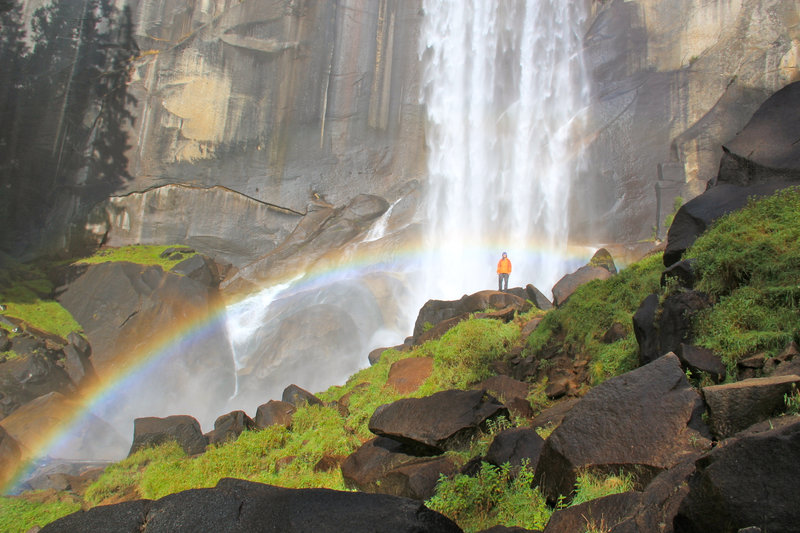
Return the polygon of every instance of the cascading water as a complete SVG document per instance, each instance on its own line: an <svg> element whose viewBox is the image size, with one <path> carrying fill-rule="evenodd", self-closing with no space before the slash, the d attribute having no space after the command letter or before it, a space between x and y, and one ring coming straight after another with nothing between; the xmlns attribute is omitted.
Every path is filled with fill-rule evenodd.
<svg viewBox="0 0 800 533"><path fill-rule="evenodd" d="M424 16L420 57L424 64L422 98L428 113L426 137L428 152L429 191L427 240L430 250L427 297L455 298L466 292L496 287L494 269L503 251L507 251L514 267L510 285L534 284L546 291L571 267L567 252L569 188L582 163L581 151L576 141L588 95L582 55L581 27L586 19L586 6L581 1L561 0L496 1L492 0L423 0Z"/></svg>

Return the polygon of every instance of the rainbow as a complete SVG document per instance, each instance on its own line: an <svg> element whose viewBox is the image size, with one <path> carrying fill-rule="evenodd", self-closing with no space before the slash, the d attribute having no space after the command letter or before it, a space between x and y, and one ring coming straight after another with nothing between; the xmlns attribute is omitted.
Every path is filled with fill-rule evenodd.
<svg viewBox="0 0 800 533"><path fill-rule="evenodd" d="M48 457L68 440L71 430L86 422L90 416L109 403L117 391L124 390L141 375L149 371L176 352L176 347L187 340L200 339L209 334L225 320L227 308L247 297L247 294L240 294L231 299L221 300L210 309L185 318L172 330L159 332L139 347L125 359L90 385L82 389L80 393L58 417L58 422L40 432L36 438L28 442L21 461L0 483L3 495L13 491L21 481L29 477L39 461ZM346 248L337 254L324 256L304 272L285 272L282 279L269 279L261 288L282 283L291 284L280 297L307 291L313 291L339 280L358 278L372 272L411 272L419 270L433 253L419 243L406 243L388 250L378 240L359 246ZM541 257L567 264L583 264L594 250L583 246L573 246L558 250L532 242L521 247L495 243L472 241L466 252L467 256L482 257L496 257L502 249L514 250L515 263L520 266L527 258ZM493 288L493 282L483 288Z"/></svg>

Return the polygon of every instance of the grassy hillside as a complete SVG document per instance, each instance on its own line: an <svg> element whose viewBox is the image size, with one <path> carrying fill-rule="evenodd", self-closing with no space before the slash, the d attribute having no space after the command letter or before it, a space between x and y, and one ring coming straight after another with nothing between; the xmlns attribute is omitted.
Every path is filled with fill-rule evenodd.
<svg viewBox="0 0 800 533"><path fill-rule="evenodd" d="M465 388L491 375L490 364L521 344L521 326L542 312L535 309L507 324L485 318L463 321L438 340L431 341L409 352L385 351L378 364L354 374L346 384L317 394L328 404L346 399L347 415L332 407L315 406L298 409L291 430L278 426L242 434L236 442L210 447L204 455L189 459L176 444L140 451L108 469L84 494L37 494L0 500L0 531L24 531L75 509L137 498L156 498L189 488L214 486L221 477L236 477L290 487L323 487L345 489L340 470L314 471L322 457L343 458L372 436L366 425L376 407L402 397L386 385L390 365L403 357L433 357L434 373L412 396L424 396L449 388ZM717 304L696 319L697 342L718 351L730 366L729 380L734 378L735 361L745 354L780 351L789 340L798 340L800 317L797 308L800 291L800 217L796 217L800 191L793 189L750 205L745 211L721 219L688 253L696 262L699 289L708 292ZM661 294L682 289L670 284L666 290L658 286L663 260L659 253L640 261L608 280L592 282L580 288L562 308L548 312L524 346L527 355L553 350L590 357L593 384L635 368L637 348L630 321L642 298L653 292ZM477 477L457 476L440 482L437 493L427 504L454 519L468 532L499 524L542 529L552 512L534 486L530 467L513 480L508 468L484 465ZM622 475L604 478L580 477L572 505L604 495L630 490L631 480ZM473 440L470 450L449 453L459 464L484 453L495 431L522 421L503 420ZM601 343L602 336L616 321L626 327L627 336L611 344ZM532 397L535 410L548 403Z"/></svg>

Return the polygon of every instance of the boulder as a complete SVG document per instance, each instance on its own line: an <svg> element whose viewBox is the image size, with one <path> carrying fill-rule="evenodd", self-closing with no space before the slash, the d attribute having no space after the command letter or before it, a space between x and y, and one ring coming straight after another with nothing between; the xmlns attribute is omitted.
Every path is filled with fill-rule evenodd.
<svg viewBox="0 0 800 533"><path fill-rule="evenodd" d="M0 328L0 352L9 350L11 346L11 342L8 334L4 328Z"/></svg>
<svg viewBox="0 0 800 533"><path fill-rule="evenodd" d="M292 405L297 408L307 405L323 405L323 402L313 394L306 390L294 384L293 384L285 388L282 395L282 401Z"/></svg>
<svg viewBox="0 0 800 533"><path fill-rule="evenodd" d="M723 155L717 179L717 183L729 183L739 185L748 185L764 181L773 181L777 178L790 179L800 182L800 149L796 141L800 136L800 82L795 81L774 93L762 104L742 130L729 142L723 146Z"/></svg>
<svg viewBox="0 0 800 533"><path fill-rule="evenodd" d="M589 265L603 268L609 271L612 275L617 274L617 269L611 253L605 248L600 248L595 253L588 263Z"/></svg>
<svg viewBox="0 0 800 533"><path fill-rule="evenodd" d="M396 467L417 460L414 456L408 454L402 443L385 437L377 437L368 441L347 457L341 465L342 476L347 487L361 491L375 493L380 490L381 481L387 473Z"/></svg>
<svg viewBox="0 0 800 533"><path fill-rule="evenodd" d="M661 275L660 282L661 287L666 287L668 280L675 280L679 287L692 290L696 281L694 269L695 259L688 259L675 262L664 270Z"/></svg>
<svg viewBox="0 0 800 533"><path fill-rule="evenodd" d="M633 330L639 347L638 356L640 366L643 366L655 360L661 356L655 321L657 312L659 309L659 296L654 293L647 296L641 303L639 307L633 316Z"/></svg>
<svg viewBox="0 0 800 533"><path fill-rule="evenodd" d="M555 511L552 515L543 533L583 533L589 531L618 531L617 527L634 515L641 503L642 495L638 492L627 492L618 494L614 494Z"/></svg>
<svg viewBox="0 0 800 533"><path fill-rule="evenodd" d="M389 371L386 386L392 388L397 392L403 394L408 394L418 389L432 373L434 364L433 358L427 357L413 357L402 359L392 364Z"/></svg>
<svg viewBox="0 0 800 533"><path fill-rule="evenodd" d="M375 492L424 501L434 496L436 486L442 475L450 477L456 473L458 469L452 458L447 456L438 456L440 457L419 458L412 462L400 465L387 472L381 481L379 489Z"/></svg>
<svg viewBox="0 0 800 533"><path fill-rule="evenodd" d="M83 531L135 531L145 533L176 531L213 531L218 532L257 531L281 533L298 533L312 531L319 533L340 532L344 526L348 532L363 533L379 530L396 532L433 533L461 532L460 528L444 516L428 509L419 501L387 495L317 489L288 489L236 479L224 478L213 488L193 489L170 495L156 501L144 500L96 507L87 511L79 511L49 524L41 529L43 533Z"/></svg>
<svg viewBox="0 0 800 533"><path fill-rule="evenodd" d="M503 375L495 375L475 385L473 389L483 389L492 395L506 405L514 399L521 399L527 401L530 387L528 383Z"/></svg>
<svg viewBox="0 0 800 533"><path fill-rule="evenodd" d="M201 431L200 424L193 417L186 415L175 415L164 418L153 417L135 418L134 423L134 437L128 456L141 449L160 445L170 441L176 441L188 455L196 455L204 452L208 441Z"/></svg>
<svg viewBox="0 0 800 533"><path fill-rule="evenodd" d="M610 344L623 339L627 337L628 331L624 325L618 322L614 322L611 326L605 333L601 341L606 344Z"/></svg>
<svg viewBox="0 0 800 533"><path fill-rule="evenodd" d="M580 400L576 398L570 398L559 401L553 405L541 411L531 422L531 427L535 429L537 428L558 427L562 422L564 418L569 412Z"/></svg>
<svg viewBox="0 0 800 533"><path fill-rule="evenodd" d="M562 306L578 287L594 280L604 280L610 278L612 274L608 269L599 266L585 265L574 272L563 276L555 285L552 290L553 294L553 304L557 307Z"/></svg>
<svg viewBox="0 0 800 533"><path fill-rule="evenodd" d="M709 349L688 344L681 343L677 354L683 366L693 372L702 372L711 378L712 381L719 383L723 381L727 374L727 368L719 356Z"/></svg>
<svg viewBox="0 0 800 533"><path fill-rule="evenodd" d="M419 312L414 328L413 337L417 340L426 330L426 325L435 326L441 322L472 313L484 311L491 309L502 309L510 306L519 312L527 312L531 306L526 300L511 293L488 290L469 295L465 295L461 299L452 301L430 300L423 305Z"/></svg>
<svg viewBox="0 0 800 533"><path fill-rule="evenodd" d="M708 408L710 426L715 436L719 439L730 437L756 423L767 419L785 409L784 395L791 393L800 381L800 377L795 375L762 378L753 378L733 383L703 387L702 393Z"/></svg>
<svg viewBox="0 0 800 533"><path fill-rule="evenodd" d="M483 427L488 420L501 416L508 416L508 410L495 399L481 390L463 391L449 389L424 398L408 398L380 406L373 414L369 422L369 428L374 434L392 438L403 443L417 455L433 455L461 448Z"/></svg>
<svg viewBox="0 0 800 533"><path fill-rule="evenodd" d="M30 353L21 346L22 342L14 338L14 349L19 356L0 364L0 394L2 398L0 405L0 418L7 416L23 405L35 399L52 393L67 394L73 390L73 385L67 372L60 366L55 363L55 355L45 348L42 343L26 335L23 339L29 340L32 347Z"/></svg>
<svg viewBox="0 0 800 533"><path fill-rule="evenodd" d="M72 343L63 348L64 358L64 369L72 383L77 387L83 386L84 382L90 383L96 379L96 374L90 359L89 355L83 353L77 348Z"/></svg>
<svg viewBox="0 0 800 533"><path fill-rule="evenodd" d="M278 424L287 427L291 426L293 416L296 410L295 406L290 403L283 401L270 400L269 402L258 407L254 423L257 427L262 429L274 424Z"/></svg>
<svg viewBox="0 0 800 533"><path fill-rule="evenodd" d="M238 410L221 416L216 419L214 425L214 429L205 436L210 444L223 444L226 442L236 440L243 431L256 429L256 424L244 411Z"/></svg>
<svg viewBox="0 0 800 533"><path fill-rule="evenodd" d="M456 470L455 465L450 457L419 458L407 454L403 445L397 441L382 437L378 437L367 442L345 459L341 466L342 476L347 487L365 492L387 494L421 500L429 499L434 493L435 487L441 474L452 475Z"/></svg>
<svg viewBox="0 0 800 533"><path fill-rule="evenodd" d="M661 354L679 351L682 343L689 343L693 340L692 333L692 321L695 314L711 305L709 298L706 294L695 291L681 291L667 296L662 305L660 316L658 320L658 347Z"/></svg>
<svg viewBox="0 0 800 533"><path fill-rule="evenodd" d="M703 436L708 432L701 419L703 404L699 395L688 382L675 354L668 354L645 366L608 380L592 389L570 410L561 423L546 440L536 471L536 479L548 501L556 502L561 495L569 500L579 471L616 471L623 470L636 473L638 483L644 486L658 473L698 454L711 443Z"/></svg>
<svg viewBox="0 0 800 533"><path fill-rule="evenodd" d="M796 482L800 473L796 459L800 454L800 419L795 417L794 423L768 431L732 439L723 446L719 446L696 462L697 472L690 478L688 494L683 500L674 522L675 533L733 531L755 526L765 532L774 531L798 531L800 522L800 494L796 489Z"/></svg>
<svg viewBox="0 0 800 533"><path fill-rule="evenodd" d="M528 284L525 288L527 299L531 301L538 308L544 311L552 309L553 305L551 301L537 288L533 284Z"/></svg>
<svg viewBox="0 0 800 533"><path fill-rule="evenodd" d="M514 428L499 432L494 437L485 456L485 461L497 466L507 463L515 470L520 468L523 463L527 463L532 471L537 465L544 441L533 428Z"/></svg>

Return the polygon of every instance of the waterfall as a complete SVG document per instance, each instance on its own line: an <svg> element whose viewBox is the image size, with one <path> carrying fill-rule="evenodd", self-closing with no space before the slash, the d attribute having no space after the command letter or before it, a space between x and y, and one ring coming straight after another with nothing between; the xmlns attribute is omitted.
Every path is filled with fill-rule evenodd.
<svg viewBox="0 0 800 533"><path fill-rule="evenodd" d="M503 251L507 251L514 267L509 286L533 283L545 292L577 261L569 262L568 244L569 190L583 162L578 137L589 94L582 55L582 26L587 16L585 3L566 0L497 1L493 0L423 0L424 16L420 57L423 63L422 100L427 110L427 141L429 181L427 245L430 249L428 297L457 297L466 292L497 287L495 267Z"/></svg>

